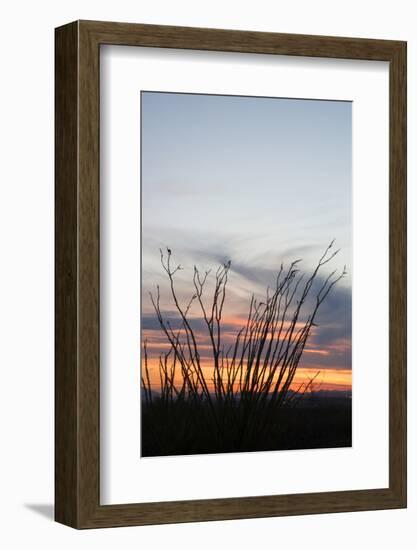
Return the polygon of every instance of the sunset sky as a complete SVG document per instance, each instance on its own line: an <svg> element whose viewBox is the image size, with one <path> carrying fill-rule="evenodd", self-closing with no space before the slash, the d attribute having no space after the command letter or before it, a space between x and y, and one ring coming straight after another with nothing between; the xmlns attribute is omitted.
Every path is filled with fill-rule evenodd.
<svg viewBox="0 0 417 550"><path fill-rule="evenodd" d="M230 341L245 321L251 296L264 296L268 285L272 287L279 265L302 257L300 269L310 272L332 239L341 251L334 260L323 268L323 276L346 265L348 274L333 290L321 307L315 328L301 361L297 378L310 377L320 370L321 389L349 389L351 385L351 275L352 135L350 102L141 92L142 135L141 169L142 217L142 337L148 340L150 363L153 369L159 353L166 348L148 293L160 284L162 309L175 325L177 321L169 295L166 276L160 265L159 248L172 250L173 262L185 268L176 275L180 298L187 302L194 292L192 281L194 264L204 271L231 260L231 265L224 319L225 341ZM203 359L210 366L208 337L200 320L197 306L191 312L200 341L207 354Z"/></svg>

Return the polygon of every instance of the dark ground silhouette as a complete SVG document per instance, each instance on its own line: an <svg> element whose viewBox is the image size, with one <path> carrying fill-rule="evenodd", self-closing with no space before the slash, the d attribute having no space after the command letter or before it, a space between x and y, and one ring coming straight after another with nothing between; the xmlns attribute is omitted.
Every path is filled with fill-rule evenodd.
<svg viewBox="0 0 417 550"><path fill-rule="evenodd" d="M243 408L240 412L223 410L221 415L223 424L219 430L213 423L207 404L197 405L191 401L173 402L168 405L155 398L152 409L144 405L142 412L142 456L159 456L280 450L349 447L352 443L351 397L316 397L310 400L307 395L296 408L283 408L276 412L272 419L266 419L264 411L252 411L251 420L242 433L241 427L245 425Z"/></svg>

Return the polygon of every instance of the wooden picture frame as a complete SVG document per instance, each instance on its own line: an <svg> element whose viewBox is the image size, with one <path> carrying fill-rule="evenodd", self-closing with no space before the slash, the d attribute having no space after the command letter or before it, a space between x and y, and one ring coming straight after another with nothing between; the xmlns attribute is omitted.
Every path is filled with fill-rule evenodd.
<svg viewBox="0 0 417 550"><path fill-rule="evenodd" d="M393 41L148 25L85 21L77 21L56 29L56 269L55 472L55 517L57 521L75 528L91 528L308 514L401 508L406 507L406 42ZM100 46L106 44L281 55L389 61L390 98L389 133L389 389L389 487L380 489L216 499L115 505L101 505L99 493L100 482L99 449L100 442L99 269L99 65Z"/></svg>

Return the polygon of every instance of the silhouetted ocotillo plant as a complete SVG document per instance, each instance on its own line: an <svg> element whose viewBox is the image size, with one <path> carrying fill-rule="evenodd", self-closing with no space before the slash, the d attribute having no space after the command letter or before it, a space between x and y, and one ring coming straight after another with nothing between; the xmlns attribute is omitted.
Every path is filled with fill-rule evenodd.
<svg viewBox="0 0 417 550"><path fill-rule="evenodd" d="M252 296L245 324L236 334L232 345L225 349L222 336L222 316L226 299L226 291L231 265L230 261L220 266L214 274L214 290L208 295L207 282L212 275L211 271L202 272L195 266L192 281L192 295L188 301L181 303L175 284L175 275L183 266L173 265L171 248L160 252L160 261L168 279L170 296L180 319L180 327L175 329L161 310L159 285L150 297L160 325L169 345L169 350L159 356L159 379L158 406L169 407L170 403L181 401L194 403L194 410L204 409L204 423L209 418L210 428L219 440L232 437L237 448L241 448L254 432L267 432L280 409L295 405L314 382L315 377L308 382L302 382L295 391L291 391L297 369L317 316L320 307L333 287L346 273L346 268L339 274L335 270L319 281L319 273L340 251L333 251L333 240L310 274L301 273L298 266L301 260L293 261L287 269L281 264L272 290L268 290L262 302ZM193 307L197 308L206 328L212 359L210 376L202 363L198 337L189 316ZM154 401L148 366L147 341L144 341L144 363L142 371L142 384L146 406L151 407Z"/></svg>

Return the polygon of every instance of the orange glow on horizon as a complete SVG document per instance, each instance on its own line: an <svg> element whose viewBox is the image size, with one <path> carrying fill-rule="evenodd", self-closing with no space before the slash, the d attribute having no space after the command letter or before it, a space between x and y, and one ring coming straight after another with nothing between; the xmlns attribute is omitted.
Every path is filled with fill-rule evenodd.
<svg viewBox="0 0 417 550"><path fill-rule="evenodd" d="M299 367L297 370L290 388L293 391L297 390L302 383L306 384L311 380L315 378L313 385L313 391L326 390L332 390L348 391L352 389L352 371L348 369L342 369L328 368L324 369L316 368ZM148 368L150 379L152 389L158 390L160 386L159 365L159 359L153 358L148 358ZM200 362L210 389L213 387L212 378L212 372L213 368L211 362ZM180 382L179 367L178 372L175 378L176 383Z"/></svg>
<svg viewBox="0 0 417 550"><path fill-rule="evenodd" d="M312 358L315 364L308 366L303 366L301 361L290 388L296 391L302 383L306 384L314 378L313 390L332 390L349 391L352 387L352 370L329 367L320 365L320 357L330 358L333 353L342 353L350 348L350 340L340 340L324 348L317 348L310 339L303 352ZM160 386L159 359L160 353L167 353L172 347L161 329L142 329L142 339L146 342L148 353L148 365L151 387L157 391ZM195 330L195 335L200 353L201 353L200 362L210 390L213 386L213 370L212 347L209 340L207 330ZM223 324L222 337L225 349L235 343L237 334L246 325L247 317L243 316L226 316L221 319ZM281 339L286 338L285 331L290 327L290 321L286 321L283 326ZM180 381L180 368L178 364L175 381L178 385ZM296 323L295 331L302 327L304 323ZM314 361L313 356L317 356L317 361ZM191 323L197 319L190 318Z"/></svg>

